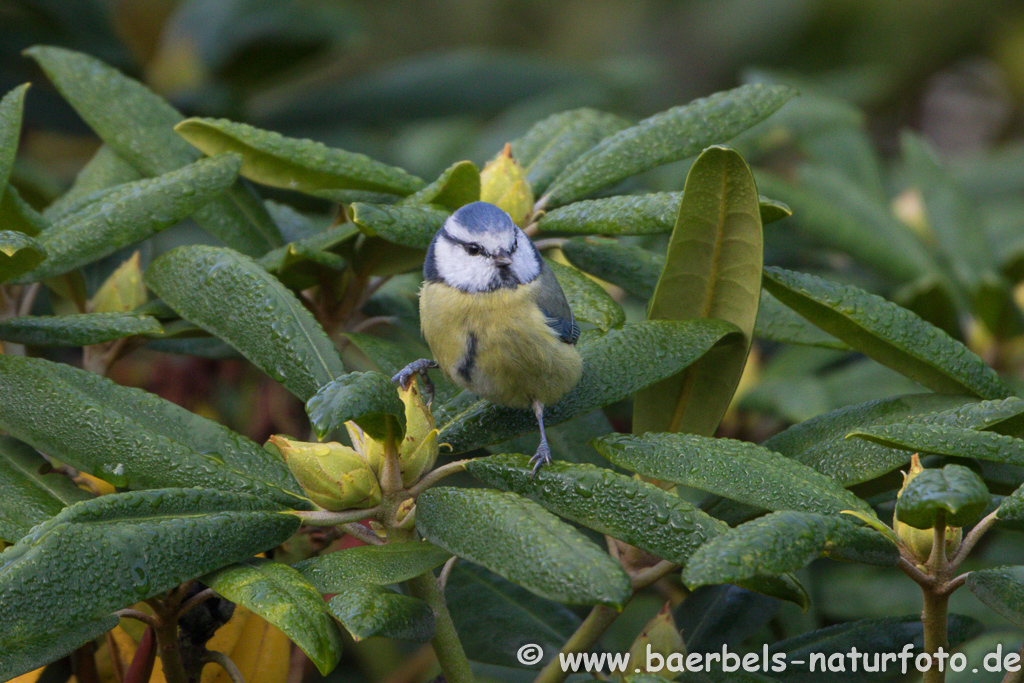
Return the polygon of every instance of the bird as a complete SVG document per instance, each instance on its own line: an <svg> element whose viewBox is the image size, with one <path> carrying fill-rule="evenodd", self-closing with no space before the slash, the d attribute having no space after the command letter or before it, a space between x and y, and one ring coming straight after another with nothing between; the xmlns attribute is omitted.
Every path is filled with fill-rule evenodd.
<svg viewBox="0 0 1024 683"><path fill-rule="evenodd" d="M453 383L492 403L513 408L532 409L538 424L541 442L530 460L532 478L552 457L545 431L544 408L566 395L581 379L583 363L576 346L581 331L556 277L531 240L500 207L479 200L459 208L448 217L433 238L427 250L419 298L421 330L434 358L413 361L392 378L397 383L407 387L415 373L422 375L428 394L433 392L426 370L438 367Z"/></svg>

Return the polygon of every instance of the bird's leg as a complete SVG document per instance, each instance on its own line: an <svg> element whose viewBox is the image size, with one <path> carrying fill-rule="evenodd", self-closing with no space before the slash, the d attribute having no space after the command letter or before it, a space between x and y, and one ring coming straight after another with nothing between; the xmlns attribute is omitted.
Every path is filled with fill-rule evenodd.
<svg viewBox="0 0 1024 683"><path fill-rule="evenodd" d="M540 442L537 451L530 461L534 466L531 472L531 478L533 478L541 467L551 461L551 451L546 437L543 416L544 406L541 402L534 400L532 405L534 413L538 422L540 433Z"/></svg>
<svg viewBox="0 0 1024 683"><path fill-rule="evenodd" d="M440 367L436 361L429 359L420 359L410 363L393 377L392 381L404 388L408 387L414 375L418 373L421 377L424 384L424 392L426 396L428 406L432 403L434 392L434 386L428 375L427 370Z"/></svg>

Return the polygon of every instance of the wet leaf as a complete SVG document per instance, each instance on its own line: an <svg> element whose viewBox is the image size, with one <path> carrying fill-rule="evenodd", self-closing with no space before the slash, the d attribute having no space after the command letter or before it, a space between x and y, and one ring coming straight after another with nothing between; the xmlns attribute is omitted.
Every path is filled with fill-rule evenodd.
<svg viewBox="0 0 1024 683"><path fill-rule="evenodd" d="M17 401L0 401L0 425L11 435L60 460L118 486L137 489L197 486L255 494L301 510L310 507L284 463L256 444L226 428L145 391L123 387L92 373L40 359L0 355L0 388L4 395L20 397Z"/></svg>
<svg viewBox="0 0 1024 683"><path fill-rule="evenodd" d="M37 527L30 534L0 554L0 597L9 616L0 623L0 647L6 652L27 648L44 637L60 637L93 621L225 565L241 561L282 542L299 528L299 520L276 503L247 494L194 489L166 489L108 495L77 503Z"/></svg>
<svg viewBox="0 0 1024 683"><path fill-rule="evenodd" d="M355 189L406 195L423 187L423 181L398 168L378 162L365 155L330 147L311 140L286 137L276 132L259 129L249 125L221 119L189 118L176 124L173 129L192 145L210 156L230 151L242 155L241 175L262 184L309 193L331 189Z"/></svg>
<svg viewBox="0 0 1024 683"><path fill-rule="evenodd" d="M137 335L158 337L163 335L163 329L158 320L151 316L128 313L91 313L63 316L21 316L0 320L0 340L32 346L85 346Z"/></svg>
<svg viewBox="0 0 1024 683"><path fill-rule="evenodd" d="M392 243L416 249L426 249L437 232L443 225L449 214L445 211L422 205L395 205L369 204L357 202L351 205L352 222L364 233L372 237L379 237Z"/></svg>
<svg viewBox="0 0 1024 683"><path fill-rule="evenodd" d="M987 399L1004 398L1012 393L993 370L965 346L909 311L856 287L841 284L813 276L771 267L764 270L764 285L774 296L818 326L880 363L939 393L971 394Z"/></svg>
<svg viewBox="0 0 1024 683"><path fill-rule="evenodd" d="M122 158L109 146L104 143L77 175L71 188L45 208L44 215L49 221L55 221L94 200L113 187L140 180L144 177L130 164Z"/></svg>
<svg viewBox="0 0 1024 683"><path fill-rule="evenodd" d="M478 201L481 195L481 185L480 172L472 162L462 161L454 164L443 172L437 180L399 201L399 205L412 204L431 204L452 212L471 202Z"/></svg>
<svg viewBox="0 0 1024 683"><path fill-rule="evenodd" d="M966 586L976 597L996 612L1018 626L1024 627L1024 566L1008 566L972 571L967 576Z"/></svg>
<svg viewBox="0 0 1024 683"><path fill-rule="evenodd" d="M542 208L564 205L645 170L691 156L711 144L724 142L766 118L797 93L786 86L749 85L722 92L664 111L605 138L570 164L559 173L538 203Z"/></svg>
<svg viewBox="0 0 1024 683"><path fill-rule="evenodd" d="M535 196L540 196L560 172L571 162L605 138L629 126L629 122L615 115L588 108L581 108L555 114L534 124L522 137L512 142L513 156L525 169Z"/></svg>
<svg viewBox="0 0 1024 683"><path fill-rule="evenodd" d="M434 613L428 604L420 600L377 585L354 581L328 602L328 609L339 620L357 641L372 636L380 636L414 642L427 642L434 636L435 628Z"/></svg>
<svg viewBox="0 0 1024 683"><path fill-rule="evenodd" d="M61 658L101 636L118 625L119 619L116 615L109 615L100 618L79 623L59 634L47 633L22 639L0 654L0 678L10 680L34 671Z"/></svg>
<svg viewBox="0 0 1024 683"><path fill-rule="evenodd" d="M748 166L736 151L714 146L702 152L689 171L676 223L670 241L664 266L648 308L648 319L677 320L715 318L735 324L744 335L717 347L679 373L639 391L634 398L633 432L663 431L712 435L731 401L741 376L751 342L760 298L763 243L756 188Z"/></svg>
<svg viewBox="0 0 1024 683"><path fill-rule="evenodd" d="M895 515L899 520L919 529L932 529L942 518L947 526L964 527L974 522L989 504L991 496L981 478L971 470L959 465L947 465L941 469L925 469L910 481L903 490L896 503Z"/></svg>
<svg viewBox="0 0 1024 683"><path fill-rule="evenodd" d="M809 322L790 308L780 302L766 290L761 289L760 302L754 328L754 337L772 342L839 350L849 350L849 346Z"/></svg>
<svg viewBox="0 0 1024 683"><path fill-rule="evenodd" d="M80 488L64 473L53 470L48 461L28 445L10 437L0 437L0 489L4 492L0 500L0 539L13 543L20 539L34 526L54 516L67 506L91 497L87 492Z"/></svg>
<svg viewBox="0 0 1024 683"><path fill-rule="evenodd" d="M689 587L738 581L756 576L771 576L800 569L824 553L835 554L843 559L885 566L895 566L900 556L897 547L875 530L859 526L846 516L782 510L741 525L705 545L694 553L684 571L684 580Z"/></svg>
<svg viewBox="0 0 1024 683"><path fill-rule="evenodd" d="M345 372L335 348L323 329L292 292L252 260L230 249L205 246L189 246L175 249L157 258L146 271L145 282L169 305L186 319L225 341L303 401L308 400L321 388ZM226 309L224 302L232 302Z"/></svg>
<svg viewBox="0 0 1024 683"><path fill-rule="evenodd" d="M201 155L172 130L183 117L179 112L145 86L98 60L82 53L51 46L35 46L24 53L36 61L68 102L108 146L145 176L153 177L178 169L195 161ZM236 182L230 189L197 212L195 218L203 228L229 246L249 255L256 256L283 244L279 232L256 193L246 183Z"/></svg>
<svg viewBox="0 0 1024 683"><path fill-rule="evenodd" d="M645 321L612 329L603 334L598 332L584 333L578 345L584 362L583 377L573 390L557 403L545 408L545 425L554 425L625 398L636 390L677 372L699 357L720 340L735 333L735 328L725 321L703 319L686 321ZM434 412L441 430L438 442L451 444L454 454L502 441L536 429L536 420L531 411L516 410L458 397ZM629 366L623 364L622 358L643 359Z"/></svg>
<svg viewBox="0 0 1024 683"><path fill-rule="evenodd" d="M623 606L631 594L630 582L619 563L570 526L536 504L515 494L485 489L462 489L438 487L425 492L418 497L416 516L417 530L431 542L526 588L542 597L570 604Z"/></svg>
<svg viewBox="0 0 1024 683"><path fill-rule="evenodd" d="M320 594L294 569L282 563L258 558L252 558L222 568L201 578L203 582L226 599L244 606L281 630L306 653L324 676L333 670L343 653L341 635Z"/></svg>
<svg viewBox="0 0 1024 683"><path fill-rule="evenodd" d="M591 323L603 331L623 325L625 319L625 313L619 304L597 283L575 268L548 259L548 265L555 275L577 320Z"/></svg>
<svg viewBox="0 0 1024 683"><path fill-rule="evenodd" d="M389 429L386 423L391 422L391 429L395 438L400 438L404 432L405 416L404 406L398 397L397 389L390 378L376 372L353 372L339 377L324 385L306 402L306 410L317 436L322 439L349 420L355 422L374 439L383 441Z"/></svg>
<svg viewBox="0 0 1024 683"><path fill-rule="evenodd" d="M885 424L852 430L849 436L869 440L887 447L900 449L907 452L932 453L1009 464L1024 467L1024 440L1000 434L952 424Z"/></svg>
<svg viewBox="0 0 1024 683"><path fill-rule="evenodd" d="M47 257L40 266L17 280L21 282L36 281L58 275L109 255L121 248L140 241L189 217L232 184L237 174L238 159L230 154L220 157L202 160L163 175L118 186L81 205L74 211L63 216L40 234L37 238L46 251Z"/></svg>
<svg viewBox="0 0 1024 683"><path fill-rule="evenodd" d="M326 594L344 591L351 582L362 582L379 585L389 585L403 582L423 574L439 566L449 559L452 554L426 541L417 541L382 545L363 545L325 554L298 563L294 567L321 593Z"/></svg>
<svg viewBox="0 0 1024 683"><path fill-rule="evenodd" d="M615 434L597 438L593 444L601 454L616 464L645 476L693 487L768 510L795 510L809 512L832 513L852 509L872 514L870 506L825 476L808 467L760 446L748 442L686 434L649 433L642 436Z"/></svg>
<svg viewBox="0 0 1024 683"><path fill-rule="evenodd" d="M0 195L6 190L20 140L25 96L30 84L26 83L16 87L5 94L0 101Z"/></svg>
<svg viewBox="0 0 1024 683"><path fill-rule="evenodd" d="M595 238L571 238L561 245L561 249L566 258L575 266L585 272L610 283L618 286L642 300L647 301L652 295L664 264L664 257L654 254L643 248L623 245L614 240Z"/></svg>

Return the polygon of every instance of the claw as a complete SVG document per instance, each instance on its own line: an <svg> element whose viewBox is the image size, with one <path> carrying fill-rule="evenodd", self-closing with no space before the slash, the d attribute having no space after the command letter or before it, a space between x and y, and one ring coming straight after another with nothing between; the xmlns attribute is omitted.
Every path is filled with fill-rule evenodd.
<svg viewBox="0 0 1024 683"><path fill-rule="evenodd" d="M533 466L531 471L530 478L534 478L541 467L551 462L551 455L550 448L545 440L540 445L536 453L529 461Z"/></svg>
<svg viewBox="0 0 1024 683"><path fill-rule="evenodd" d="M434 393L434 386L427 373L429 369L435 368L439 367L436 361L429 359L420 359L410 363L404 368L392 377L392 381L404 388L408 388L415 374L420 374L424 385L424 393L427 398L428 407L432 402Z"/></svg>

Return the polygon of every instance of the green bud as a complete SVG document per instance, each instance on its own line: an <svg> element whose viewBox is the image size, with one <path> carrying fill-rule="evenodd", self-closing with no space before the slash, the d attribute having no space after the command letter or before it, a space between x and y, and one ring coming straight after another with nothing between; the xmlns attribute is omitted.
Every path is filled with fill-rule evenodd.
<svg viewBox="0 0 1024 683"><path fill-rule="evenodd" d="M324 509L335 511L357 508L368 508L380 503L381 491L376 475L364 456L352 449L337 443L313 443L293 441L283 437L271 436L270 440L278 449L290 470L311 500Z"/></svg>
<svg viewBox="0 0 1024 683"><path fill-rule="evenodd" d="M652 653L656 653L666 658L670 655L677 653L685 655L686 649L680 631L675 623L671 613L671 604L666 602L660 612L651 619L636 638L630 648L629 662L643 663L647 661L648 647ZM646 673L656 673L664 677L668 675L672 678L679 676L659 670ZM642 668L644 664L638 664Z"/></svg>
<svg viewBox="0 0 1024 683"><path fill-rule="evenodd" d="M406 432L399 449L400 469L404 486L409 486L419 479L434 466L438 452L437 440L439 432L436 428L432 412L423 399L414 381L408 389L400 388L399 395L405 406Z"/></svg>
<svg viewBox="0 0 1024 683"><path fill-rule="evenodd" d="M399 528L406 531L411 531L415 526L415 512L416 504L414 498L409 498L401 502L396 512L396 522Z"/></svg>
<svg viewBox="0 0 1024 683"><path fill-rule="evenodd" d="M893 529L900 540L914 556L923 563L930 557L934 541L935 533L933 528L920 529L903 522L894 514ZM908 485L922 473L924 469L920 462L919 454L912 455L909 471L904 474L903 485L897 494L897 502L901 498ZM962 541L962 527L947 526L945 534L945 549L947 557L953 554L959 547Z"/></svg>
<svg viewBox="0 0 1024 683"><path fill-rule="evenodd" d="M90 301L88 307L91 312L99 313L114 312L125 312L130 311L145 303L147 299L146 288L143 282L141 269L139 252L137 250L113 272L102 284Z"/></svg>
<svg viewBox="0 0 1024 683"><path fill-rule="evenodd" d="M508 213L517 226L524 227L532 212L534 201L533 193L524 169L513 159L510 144L506 144L503 150L493 159L486 164L480 174L481 186L481 200L495 205Z"/></svg>

